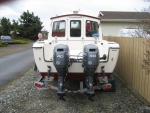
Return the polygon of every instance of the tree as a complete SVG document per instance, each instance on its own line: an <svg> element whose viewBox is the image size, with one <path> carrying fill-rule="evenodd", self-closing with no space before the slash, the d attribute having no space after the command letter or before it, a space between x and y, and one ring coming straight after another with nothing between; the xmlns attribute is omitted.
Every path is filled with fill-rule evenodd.
<svg viewBox="0 0 150 113"><path fill-rule="evenodd" d="M147 42L144 43L144 44L146 47L146 49L144 53L144 57L142 61L142 66L143 68L146 72L146 74L150 74L150 40L148 37Z"/></svg>
<svg viewBox="0 0 150 113"><path fill-rule="evenodd" d="M31 14L27 9L27 12L23 12L21 16L20 17L19 21L20 23L19 32L24 38L28 38L34 40L38 39L37 38L37 35L41 30L43 28L42 23L40 20L41 19L37 16L34 16L34 15L33 11Z"/></svg>
<svg viewBox="0 0 150 113"><path fill-rule="evenodd" d="M137 37L142 38L150 38L150 6L147 8L142 8L144 9L140 12L139 13L140 19L137 20L137 21L139 24L138 23L137 28L136 32L135 32Z"/></svg>
<svg viewBox="0 0 150 113"><path fill-rule="evenodd" d="M134 26L135 27L132 26L127 29L125 30L127 30L127 34L128 34L133 37L142 38L150 38L150 6L147 8L142 8L144 9L140 12L135 12L135 15L134 15L137 19L136 23L136 27Z"/></svg>
<svg viewBox="0 0 150 113"><path fill-rule="evenodd" d="M149 8L144 8L142 11L142 16L141 14L142 18L140 19L139 20L140 24L138 26L139 29L142 29L143 32L141 37L147 38L149 36L146 34L150 34L150 5Z"/></svg>
<svg viewBox="0 0 150 113"><path fill-rule="evenodd" d="M11 25L10 20L4 17L0 20L0 35L9 35L11 30Z"/></svg>
<svg viewBox="0 0 150 113"><path fill-rule="evenodd" d="M19 32L19 25L18 21L14 20L13 19L11 27L12 33L12 35L13 37L17 37L17 34L19 34L18 30Z"/></svg>
<svg viewBox="0 0 150 113"><path fill-rule="evenodd" d="M150 38L148 38L146 42L144 44L146 48L145 52L144 53L144 57L142 61L142 66L143 68L146 72L146 74L150 74ZM146 33L150 35L150 6L149 8L145 8L144 7L143 12L145 12L145 15L142 15L144 16L142 17L147 19L143 19L142 18L141 23L144 23L142 24L141 25L143 29L143 31L148 32Z"/></svg>

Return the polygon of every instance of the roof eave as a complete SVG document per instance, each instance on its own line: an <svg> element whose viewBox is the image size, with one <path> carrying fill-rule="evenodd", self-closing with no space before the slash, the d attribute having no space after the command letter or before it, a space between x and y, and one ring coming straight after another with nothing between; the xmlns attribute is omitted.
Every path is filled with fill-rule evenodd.
<svg viewBox="0 0 150 113"><path fill-rule="evenodd" d="M137 19L102 19L101 22L141 22Z"/></svg>

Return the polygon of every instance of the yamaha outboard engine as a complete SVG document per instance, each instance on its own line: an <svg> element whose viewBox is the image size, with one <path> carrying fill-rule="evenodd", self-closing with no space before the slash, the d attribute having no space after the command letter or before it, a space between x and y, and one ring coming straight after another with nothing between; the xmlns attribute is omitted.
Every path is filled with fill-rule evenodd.
<svg viewBox="0 0 150 113"><path fill-rule="evenodd" d="M85 81L87 88L87 94L89 99L92 100L93 100L92 98L94 95L93 84L94 86L94 78L95 72L99 64L99 50L97 46L92 44L91 44L84 46L84 48L83 52L84 50L83 59L83 65L86 81Z"/></svg>
<svg viewBox="0 0 150 113"><path fill-rule="evenodd" d="M60 44L58 45L57 45L54 47L53 56L54 61L53 62L58 74L58 96L60 96L60 99L64 99L63 96L65 96L65 84L64 86L65 82L65 79L67 75L69 62L69 47L66 45Z"/></svg>

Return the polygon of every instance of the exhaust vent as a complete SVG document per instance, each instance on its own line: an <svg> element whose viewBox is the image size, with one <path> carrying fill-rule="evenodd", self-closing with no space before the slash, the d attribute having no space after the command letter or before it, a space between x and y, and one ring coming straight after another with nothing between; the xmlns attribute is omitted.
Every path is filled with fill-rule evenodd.
<svg viewBox="0 0 150 113"><path fill-rule="evenodd" d="M57 49L57 51L64 51L64 49Z"/></svg>
<svg viewBox="0 0 150 113"><path fill-rule="evenodd" d="M96 51L96 49L89 49L90 52L92 52Z"/></svg>

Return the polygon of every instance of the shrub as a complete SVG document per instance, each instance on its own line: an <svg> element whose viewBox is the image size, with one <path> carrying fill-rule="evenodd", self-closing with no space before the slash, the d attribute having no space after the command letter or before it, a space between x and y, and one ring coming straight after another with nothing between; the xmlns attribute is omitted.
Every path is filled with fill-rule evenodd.
<svg viewBox="0 0 150 113"><path fill-rule="evenodd" d="M23 40L13 40L13 44L27 44L28 42L29 41Z"/></svg>
<svg viewBox="0 0 150 113"><path fill-rule="evenodd" d="M4 47L8 46L8 44L3 42L0 42L0 47Z"/></svg>

